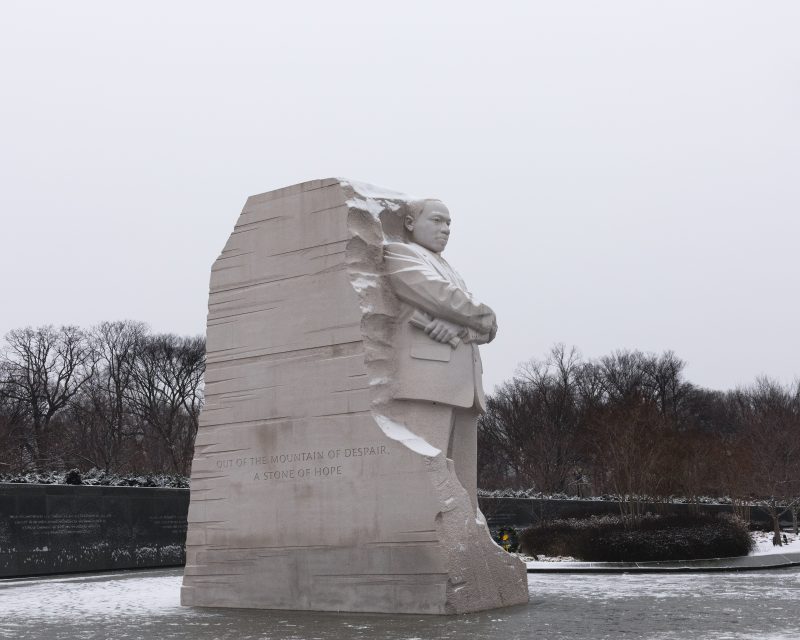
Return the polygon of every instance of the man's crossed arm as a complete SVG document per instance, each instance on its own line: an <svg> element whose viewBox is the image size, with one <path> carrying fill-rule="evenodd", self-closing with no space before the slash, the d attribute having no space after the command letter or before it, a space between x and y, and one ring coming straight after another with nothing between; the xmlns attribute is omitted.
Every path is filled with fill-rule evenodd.
<svg viewBox="0 0 800 640"><path fill-rule="evenodd" d="M386 273L398 298L426 313L430 318L423 330L433 339L443 343L452 342L456 337L467 342L486 343L493 339L497 330L495 314L487 305L475 302L467 291L446 279L412 249L400 242L387 245L385 252Z"/></svg>

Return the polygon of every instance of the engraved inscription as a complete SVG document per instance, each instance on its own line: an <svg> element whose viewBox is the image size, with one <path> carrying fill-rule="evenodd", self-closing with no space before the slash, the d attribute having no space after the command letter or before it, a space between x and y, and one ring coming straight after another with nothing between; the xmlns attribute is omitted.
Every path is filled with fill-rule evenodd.
<svg viewBox="0 0 800 640"><path fill-rule="evenodd" d="M223 458L216 460L215 465L218 470L251 471L250 480L255 481L265 481L330 479L346 475L347 469L346 461L359 458L390 455L387 445L366 445L353 447L281 453L277 454ZM307 466L301 463L318 463ZM263 469L267 466L277 468Z"/></svg>
<svg viewBox="0 0 800 640"><path fill-rule="evenodd" d="M98 532L107 520L111 518L111 514L64 514L42 515L21 515L13 514L9 517L17 530L39 534L64 535L85 534Z"/></svg>
<svg viewBox="0 0 800 640"><path fill-rule="evenodd" d="M149 518L150 522L161 528L176 534L185 534L187 527L187 522L184 517L174 514L163 514L161 515L154 515Z"/></svg>

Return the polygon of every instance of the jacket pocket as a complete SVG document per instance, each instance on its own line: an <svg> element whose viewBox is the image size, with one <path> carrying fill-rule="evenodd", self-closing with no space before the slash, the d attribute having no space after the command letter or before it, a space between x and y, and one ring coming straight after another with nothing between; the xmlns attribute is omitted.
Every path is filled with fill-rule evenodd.
<svg viewBox="0 0 800 640"><path fill-rule="evenodd" d="M410 356L413 358L446 362L450 362L452 349L449 344L444 344L429 340L430 344L412 344L410 348Z"/></svg>

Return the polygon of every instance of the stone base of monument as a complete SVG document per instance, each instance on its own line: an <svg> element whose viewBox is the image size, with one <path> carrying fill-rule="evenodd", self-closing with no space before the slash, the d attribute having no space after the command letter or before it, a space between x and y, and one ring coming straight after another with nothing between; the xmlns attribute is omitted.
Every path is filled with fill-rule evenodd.
<svg viewBox="0 0 800 640"><path fill-rule="evenodd" d="M391 402L393 302L381 275L382 244L395 226L406 196L336 179L309 182L250 198L212 271L208 323L206 399L193 462L186 566L182 592L183 605L345 611L444 614L461 613L528 602L526 566L496 546L445 454L415 435L415 425L387 418L383 410Z"/></svg>

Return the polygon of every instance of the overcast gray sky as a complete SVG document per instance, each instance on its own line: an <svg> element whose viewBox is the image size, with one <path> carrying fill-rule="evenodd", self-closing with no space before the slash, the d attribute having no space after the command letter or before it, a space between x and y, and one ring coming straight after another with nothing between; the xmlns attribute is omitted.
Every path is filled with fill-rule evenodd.
<svg viewBox="0 0 800 640"><path fill-rule="evenodd" d="M248 196L314 178L341 176L446 201L455 223L446 255L478 297L496 309L501 330L495 342L482 349L488 389L512 375L519 361L542 356L556 341L578 346L590 358L621 348L675 352L688 361L688 378L707 387L727 389L767 373L787 383L800 374L800 260L800 3L792 1L420 2L299 2L3 2L0 6L0 334L23 325L78 324L125 318L145 320L157 331L204 333L209 271Z"/></svg>

